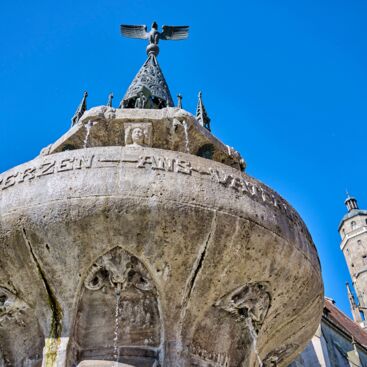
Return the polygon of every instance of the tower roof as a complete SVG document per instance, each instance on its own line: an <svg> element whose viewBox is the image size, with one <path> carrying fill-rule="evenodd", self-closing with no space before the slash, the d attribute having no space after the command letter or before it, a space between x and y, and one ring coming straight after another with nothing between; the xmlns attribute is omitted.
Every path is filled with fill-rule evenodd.
<svg viewBox="0 0 367 367"><path fill-rule="evenodd" d="M347 207L348 211L349 212L354 209L359 209L358 206L357 200L353 197L350 196L348 192L347 193L347 197L344 203L345 203L346 207Z"/></svg>
<svg viewBox="0 0 367 367"><path fill-rule="evenodd" d="M353 337L358 343L367 348L367 333L357 323L352 320L347 316L334 304L329 299L325 298L325 305L324 310L327 310L324 313L324 318L343 331L348 335Z"/></svg>
<svg viewBox="0 0 367 367"><path fill-rule="evenodd" d="M343 217L339 225L339 230L345 221L359 215L366 215L367 217L367 210L363 210L359 209L357 201L355 197L350 196L348 192L347 193L347 197L344 202L348 210L348 211Z"/></svg>
<svg viewBox="0 0 367 367"><path fill-rule="evenodd" d="M120 107L131 108L157 108L172 107L174 106L170 91L156 57L153 53L151 53L133 80L120 104ZM145 96L146 104L138 98L144 98Z"/></svg>

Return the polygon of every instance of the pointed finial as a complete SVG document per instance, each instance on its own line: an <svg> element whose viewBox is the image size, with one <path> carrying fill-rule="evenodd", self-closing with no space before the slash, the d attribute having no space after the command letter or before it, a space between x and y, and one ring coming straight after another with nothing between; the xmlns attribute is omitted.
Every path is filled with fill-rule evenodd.
<svg viewBox="0 0 367 367"><path fill-rule="evenodd" d="M71 120L72 121L72 125L70 126L73 126L78 123L78 122L84 113L87 109L87 101L88 93L86 90L83 95L83 97L74 115Z"/></svg>
<svg viewBox="0 0 367 367"><path fill-rule="evenodd" d="M112 107L112 101L114 97L113 93L111 92L108 96L108 100L107 105L108 107Z"/></svg>
<svg viewBox="0 0 367 367"><path fill-rule="evenodd" d="M204 127L208 130L211 131L210 125L210 121L211 121L207 113L202 100L202 93L200 90L198 96L198 101L196 115L197 121Z"/></svg>
<svg viewBox="0 0 367 367"><path fill-rule="evenodd" d="M350 286L348 282L346 282L347 292L352 314L355 322L361 322L362 320L360 313L353 294L351 290Z"/></svg>
<svg viewBox="0 0 367 367"><path fill-rule="evenodd" d="M177 107L181 109L182 109L182 98L183 98L181 94L180 93L177 95L178 101Z"/></svg>

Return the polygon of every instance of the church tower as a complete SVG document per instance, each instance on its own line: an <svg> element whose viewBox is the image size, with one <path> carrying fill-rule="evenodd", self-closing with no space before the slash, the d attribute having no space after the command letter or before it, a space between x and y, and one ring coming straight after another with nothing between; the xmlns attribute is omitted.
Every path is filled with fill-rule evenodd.
<svg viewBox="0 0 367 367"><path fill-rule="evenodd" d="M351 277L354 289L357 296L357 303L348 283L347 285L348 295L354 320L360 324L363 328L367 328L367 211L359 209L356 199L348 195L345 204L348 211L343 217L339 226L339 232L342 240L340 247L345 257Z"/></svg>

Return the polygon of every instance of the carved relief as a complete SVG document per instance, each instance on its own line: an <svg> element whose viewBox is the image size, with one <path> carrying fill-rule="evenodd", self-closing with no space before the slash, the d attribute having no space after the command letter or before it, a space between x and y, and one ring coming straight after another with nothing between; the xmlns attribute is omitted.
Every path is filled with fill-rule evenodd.
<svg viewBox="0 0 367 367"><path fill-rule="evenodd" d="M294 350L299 346L295 344L287 344L285 345L280 347L271 352L264 358L263 362L263 366L266 367L277 367L282 360L283 360L291 354L293 350Z"/></svg>
<svg viewBox="0 0 367 367"><path fill-rule="evenodd" d="M233 315L239 320L245 320L250 317L257 332L264 320L270 305L270 295L266 290L266 286L261 283L251 283L238 288L222 298L215 304L217 306Z"/></svg>
<svg viewBox="0 0 367 367"><path fill-rule="evenodd" d="M230 363L229 357L224 353L219 353L209 352L203 348L193 345L190 350L193 358L191 362L193 366L202 366L204 361L205 366L216 367L229 367Z"/></svg>
<svg viewBox="0 0 367 367"><path fill-rule="evenodd" d="M93 264L91 269L88 273L84 283L86 288L90 290L99 290L104 286L109 284L114 287L120 284L121 288L125 289L129 287L133 287L142 291L151 291L154 287L151 279L146 269L138 259L119 248L116 248L101 257Z"/></svg>
<svg viewBox="0 0 367 367"><path fill-rule="evenodd" d="M5 321L14 319L19 321L19 317L28 307L25 302L19 299L15 294L11 292L7 289L3 287L0 287L0 327Z"/></svg>
<svg viewBox="0 0 367 367"><path fill-rule="evenodd" d="M124 126L125 141L125 145L142 146L146 146L150 147L152 144L152 123L125 123Z"/></svg>

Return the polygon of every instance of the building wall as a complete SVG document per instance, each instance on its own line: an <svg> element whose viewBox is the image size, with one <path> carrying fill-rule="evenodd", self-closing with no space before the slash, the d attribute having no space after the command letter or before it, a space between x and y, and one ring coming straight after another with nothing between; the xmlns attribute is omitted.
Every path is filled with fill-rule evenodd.
<svg viewBox="0 0 367 367"><path fill-rule="evenodd" d="M352 339L323 320L315 335L305 349L289 367L358 367L356 366L367 367L367 350L362 347L352 343Z"/></svg>

